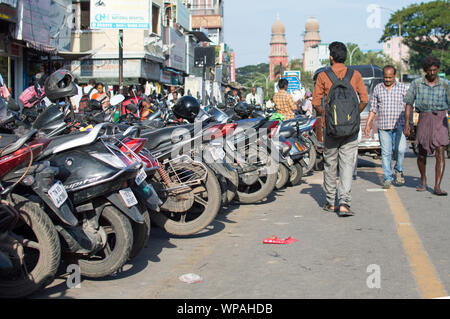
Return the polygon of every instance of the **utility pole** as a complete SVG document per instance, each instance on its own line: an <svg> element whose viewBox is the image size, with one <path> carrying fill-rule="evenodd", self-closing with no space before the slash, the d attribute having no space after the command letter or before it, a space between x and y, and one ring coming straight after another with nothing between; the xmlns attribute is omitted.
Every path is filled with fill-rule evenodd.
<svg viewBox="0 0 450 319"><path fill-rule="evenodd" d="M123 29L119 29L119 93L123 94Z"/></svg>

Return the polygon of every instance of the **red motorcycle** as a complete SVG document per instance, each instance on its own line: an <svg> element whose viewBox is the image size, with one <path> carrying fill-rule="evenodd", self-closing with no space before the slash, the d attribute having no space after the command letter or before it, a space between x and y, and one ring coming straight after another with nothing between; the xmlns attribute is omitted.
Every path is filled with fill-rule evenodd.
<svg viewBox="0 0 450 319"><path fill-rule="evenodd" d="M55 206L59 206L58 210L63 206L67 195L63 187L52 178L58 170L49 166L48 162L34 162L35 158L44 151L51 141L47 139L34 139L37 130L32 130L22 137L18 138L12 135L1 135L0 142L0 298L18 298L27 296L50 283L53 279L60 263L61 253L60 241L54 225L48 215L41 207L39 198L30 197L26 198L15 192L20 187L40 188L45 191L46 200L52 201Z"/></svg>

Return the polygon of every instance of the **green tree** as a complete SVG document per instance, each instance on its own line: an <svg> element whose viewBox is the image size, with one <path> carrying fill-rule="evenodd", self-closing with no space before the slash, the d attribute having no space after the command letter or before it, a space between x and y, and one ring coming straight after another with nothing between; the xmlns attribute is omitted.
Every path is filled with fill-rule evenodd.
<svg viewBox="0 0 450 319"><path fill-rule="evenodd" d="M409 65L414 71L421 71L421 62L423 58L430 55L434 55L441 60L441 71L450 74L450 55L449 51L450 29L450 0L438 0L426 3L414 4L397 11L391 15L390 19L385 27L384 33L379 42L383 42L401 34L403 41L410 49Z"/></svg>

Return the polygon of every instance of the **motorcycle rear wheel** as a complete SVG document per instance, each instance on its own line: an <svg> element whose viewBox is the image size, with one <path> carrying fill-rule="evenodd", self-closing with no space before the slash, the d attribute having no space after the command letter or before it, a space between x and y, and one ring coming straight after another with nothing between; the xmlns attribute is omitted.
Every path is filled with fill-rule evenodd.
<svg viewBox="0 0 450 319"><path fill-rule="evenodd" d="M201 188L205 188L202 192L194 195L194 205L186 211L182 213L174 213L166 211L156 212L151 212L151 219L156 225L172 235L183 236L193 235L203 230L213 222L221 208L221 188L218 179L212 170L207 167L207 176L206 181L201 182ZM194 193L196 188L201 189L198 187L194 187ZM189 166L185 168L189 171Z"/></svg>
<svg viewBox="0 0 450 319"><path fill-rule="evenodd" d="M314 169L316 162L317 156L317 152L313 143L311 142L313 141L308 140L309 147L310 145L310 150L305 155L303 158L303 159L307 165L308 166L304 168L303 173L305 175L312 171Z"/></svg>
<svg viewBox="0 0 450 319"><path fill-rule="evenodd" d="M259 149L258 152L267 158L267 162L265 166L265 175L260 173L256 183L252 185L246 185L240 182L236 195L236 199L239 203L248 204L253 204L258 202L269 196L269 195L274 189L277 181L277 177L278 173L277 164L267 153L264 149Z"/></svg>
<svg viewBox="0 0 450 319"><path fill-rule="evenodd" d="M296 186L297 185L301 182L303 175L303 168L300 164L300 163L295 162L294 165L293 169L290 172L289 180L289 184L292 186Z"/></svg>
<svg viewBox="0 0 450 319"><path fill-rule="evenodd" d="M289 181L290 173L289 175L289 170L284 164L280 164L279 166L277 180L275 188L278 190L279 190L285 187Z"/></svg>
<svg viewBox="0 0 450 319"><path fill-rule="evenodd" d="M143 224L139 224L134 222L132 223L133 233L134 238L133 239L133 246L129 258L130 260L138 256L141 251L146 247L151 231L151 224L150 215L147 209L143 207L138 207L141 212L144 222Z"/></svg>
<svg viewBox="0 0 450 319"><path fill-rule="evenodd" d="M39 204L16 194L12 194L12 205L19 214L20 218L18 222L12 231L14 237L23 239L20 245L23 249L24 256L22 265L16 253L16 249L6 247L0 244L0 251L12 258L12 262L15 267L12 270L5 273L0 273L0 298L20 298L28 296L52 282L60 264L61 256L61 248L58 234L52 222L48 216L41 208ZM14 277L19 274L19 278Z"/></svg>
<svg viewBox="0 0 450 319"><path fill-rule="evenodd" d="M133 246L133 231L132 226L129 220L123 213L113 206L106 206L102 213L99 221L100 225L105 231L107 235L107 242L104 248L92 256L83 256L71 255L68 259L74 259L73 263L77 263L80 267L81 275L90 278L101 278L113 274L123 266L129 259Z"/></svg>

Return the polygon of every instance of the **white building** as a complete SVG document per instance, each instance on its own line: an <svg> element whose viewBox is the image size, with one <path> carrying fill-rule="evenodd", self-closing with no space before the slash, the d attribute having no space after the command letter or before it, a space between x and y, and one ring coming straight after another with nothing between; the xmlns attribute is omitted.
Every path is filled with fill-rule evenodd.
<svg viewBox="0 0 450 319"><path fill-rule="evenodd" d="M328 46L330 45L321 43L310 47L305 50L304 55L304 59L303 63L304 67L304 71L314 73L318 69L326 65L325 61L328 61L330 56Z"/></svg>

